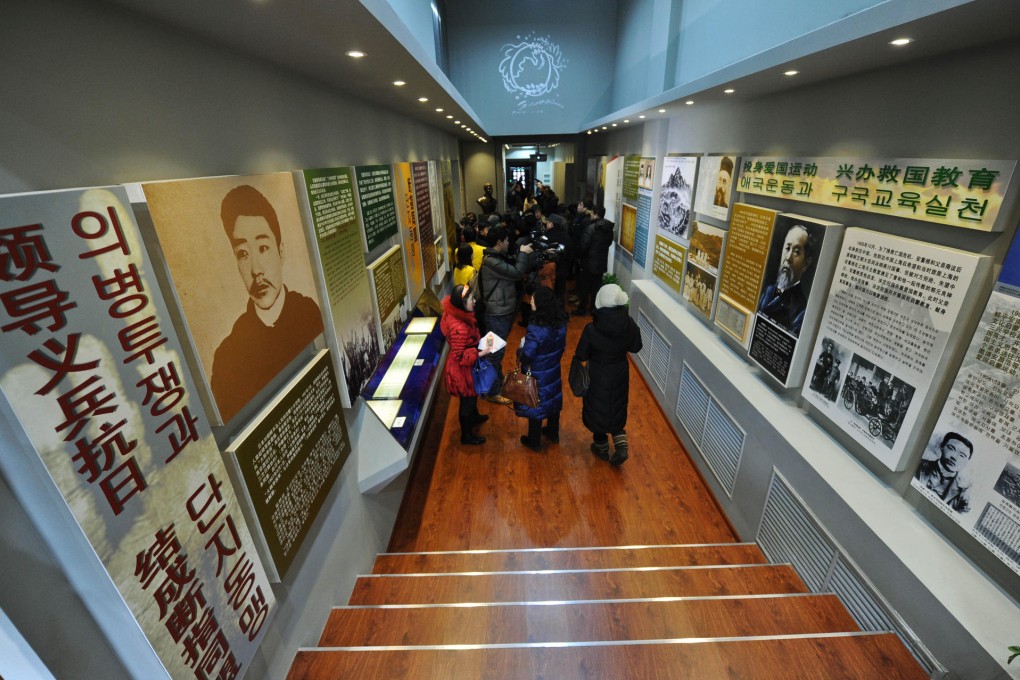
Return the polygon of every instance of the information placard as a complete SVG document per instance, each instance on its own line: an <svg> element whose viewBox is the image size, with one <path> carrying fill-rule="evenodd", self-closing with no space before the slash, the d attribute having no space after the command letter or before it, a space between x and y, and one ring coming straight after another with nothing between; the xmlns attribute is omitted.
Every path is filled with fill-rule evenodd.
<svg viewBox="0 0 1020 680"><path fill-rule="evenodd" d="M384 352L388 351L406 321L409 310L406 280L400 246L394 246L368 267L369 276L380 320L380 341Z"/></svg>
<svg viewBox="0 0 1020 680"><path fill-rule="evenodd" d="M387 165L355 166L358 194L367 249L369 253L397 233L398 227L392 172L392 168Z"/></svg>
<svg viewBox="0 0 1020 680"><path fill-rule="evenodd" d="M779 212L742 203L738 203L733 206L726 251L726 265L721 273L715 324L746 349L750 341L750 330L759 299L776 217Z"/></svg>
<svg viewBox="0 0 1020 680"><path fill-rule="evenodd" d="M423 161L411 163L414 191L414 200L417 219L419 236L422 252L423 276L426 283L431 282L435 275L436 271L435 236L434 232L431 190L429 179L428 162Z"/></svg>
<svg viewBox="0 0 1020 680"><path fill-rule="evenodd" d="M681 294L681 286L686 250L682 245L657 234L655 249L653 255L653 272L657 278L677 294Z"/></svg>
<svg viewBox="0 0 1020 680"><path fill-rule="evenodd" d="M963 343L963 322L990 269L989 257L857 228L847 229L812 355L810 380L806 382L802 394L806 401L817 408L817 412L862 445L868 452L892 470L903 470L910 455L921 447L920 420L931 411L933 400L947 377L944 370ZM831 367L838 367L834 390L819 380Z"/></svg>
<svg viewBox="0 0 1020 680"><path fill-rule="evenodd" d="M320 266L317 270L322 297L328 299L331 323L326 334L337 373L346 384L341 396L343 407L350 407L378 364L381 355L378 334L378 324L374 314L371 292L354 205L353 168L305 170L303 174L315 236L314 251ZM332 188L329 192L315 194L315 187L324 183Z"/></svg>
<svg viewBox="0 0 1020 680"><path fill-rule="evenodd" d="M1015 237L997 283L989 299L956 379L912 480L913 487L964 528L1016 573L1020 574L1020 385L1017 378L1020 374L1020 239Z"/></svg>
<svg viewBox="0 0 1020 680"><path fill-rule="evenodd" d="M327 350L322 350L257 416L228 446L225 453L238 487L245 490L246 511L251 527L258 527L258 545L271 579L279 582L287 571L351 451L351 446L341 405L337 380Z"/></svg>

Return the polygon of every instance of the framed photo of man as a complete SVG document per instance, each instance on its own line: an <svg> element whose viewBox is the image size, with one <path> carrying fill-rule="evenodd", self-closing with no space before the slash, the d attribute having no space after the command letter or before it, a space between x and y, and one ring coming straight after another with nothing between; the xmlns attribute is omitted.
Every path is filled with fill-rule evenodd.
<svg viewBox="0 0 1020 680"><path fill-rule="evenodd" d="M142 188L186 328L212 411L208 417L217 424L227 423L323 332L323 321L293 178L289 172L258 175L208 178L143 184Z"/></svg>

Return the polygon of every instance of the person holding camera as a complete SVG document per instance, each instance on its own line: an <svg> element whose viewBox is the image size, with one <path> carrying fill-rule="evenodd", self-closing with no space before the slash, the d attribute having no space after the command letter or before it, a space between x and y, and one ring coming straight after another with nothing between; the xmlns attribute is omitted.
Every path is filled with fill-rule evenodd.
<svg viewBox="0 0 1020 680"><path fill-rule="evenodd" d="M579 300L578 306L573 314L577 316L588 316L595 311L595 296L601 285L603 276L608 268L608 251L613 241L614 223L605 219L605 208L598 205L581 235L577 250L577 254L581 267L577 288Z"/></svg>
<svg viewBox="0 0 1020 680"><path fill-rule="evenodd" d="M509 335L517 309L518 298L517 284L524 279L529 270L532 247L526 244L521 246L515 259L509 253L510 240L506 228L498 226L490 229L489 238L493 245L486 249L479 275L481 300L485 305L484 320L485 328L505 340ZM502 362L505 352L504 348L488 356L499 377L492 391L485 397L492 402L506 405L513 403L499 394L504 377Z"/></svg>

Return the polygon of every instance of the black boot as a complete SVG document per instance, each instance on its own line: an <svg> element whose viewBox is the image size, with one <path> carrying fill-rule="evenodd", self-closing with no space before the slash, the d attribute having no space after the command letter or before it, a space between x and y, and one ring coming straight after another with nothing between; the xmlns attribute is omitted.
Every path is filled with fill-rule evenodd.
<svg viewBox="0 0 1020 680"><path fill-rule="evenodd" d="M621 433L613 436L613 440L615 452L609 462L617 467L621 465L629 458L628 449L627 433Z"/></svg>
<svg viewBox="0 0 1020 680"><path fill-rule="evenodd" d="M604 461L608 461L610 460L608 440L602 442L594 441L591 445L590 449L593 455Z"/></svg>

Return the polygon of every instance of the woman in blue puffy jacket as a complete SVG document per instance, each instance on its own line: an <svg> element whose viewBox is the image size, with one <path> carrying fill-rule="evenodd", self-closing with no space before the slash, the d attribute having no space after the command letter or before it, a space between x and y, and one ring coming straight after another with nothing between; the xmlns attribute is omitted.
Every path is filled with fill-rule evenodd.
<svg viewBox="0 0 1020 680"><path fill-rule="evenodd" d="M532 296L531 306L533 311L522 346L518 351L518 359L524 369L529 369L538 384L539 404L532 408L519 403L514 404L516 416L528 418L528 434L521 436L521 442L532 451L542 451L541 438L543 434L555 444L559 439L559 423L562 401L561 359L566 346L567 315L553 291L549 287L539 286Z"/></svg>

